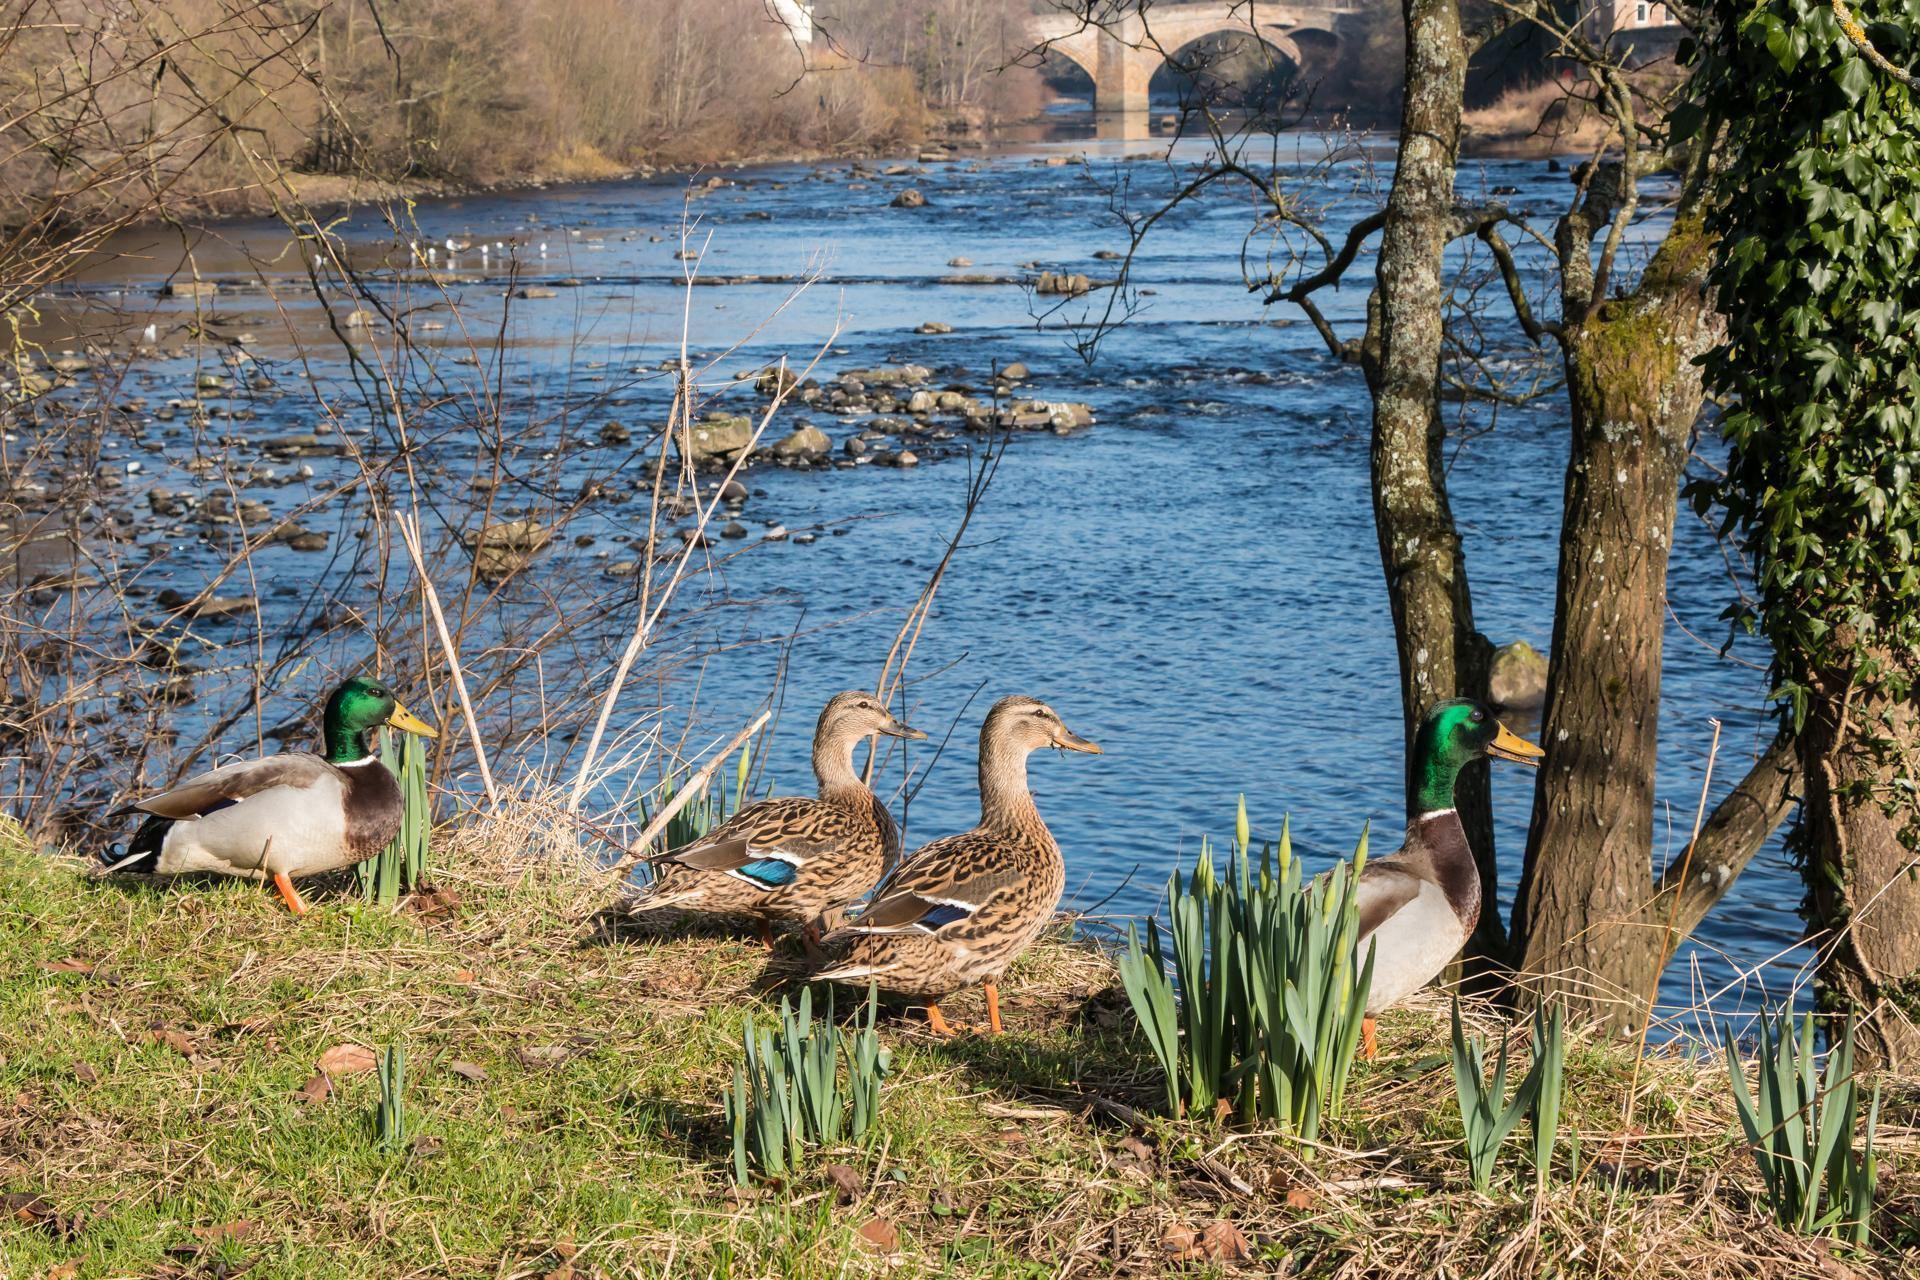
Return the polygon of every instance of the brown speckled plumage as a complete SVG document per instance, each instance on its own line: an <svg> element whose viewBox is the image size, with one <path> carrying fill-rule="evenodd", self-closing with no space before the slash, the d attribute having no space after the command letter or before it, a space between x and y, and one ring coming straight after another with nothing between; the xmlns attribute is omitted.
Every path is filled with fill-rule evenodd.
<svg viewBox="0 0 1920 1280"><path fill-rule="evenodd" d="M812 761L819 786L818 798L782 797L751 803L706 836L655 861L655 878L632 904L635 911L674 907L809 924L827 911L847 905L867 893L899 850L898 832L885 806L859 778L851 764L857 742L877 732L910 737L923 736L896 721L871 695L844 692L829 702L817 723ZM773 882L770 877L790 874L787 883Z"/></svg>
<svg viewBox="0 0 1920 1280"><path fill-rule="evenodd" d="M982 728L980 759L981 820L972 830L931 842L914 853L889 877L856 922L828 941L845 941L845 949L819 978L856 983L872 980L892 994L934 1001L970 985L994 982L1048 924L1064 891L1065 873L1059 848L1037 810L1027 784L1026 763L1030 751L1047 744L1094 752L1099 749L1069 732L1049 708L1029 697L1010 697L996 704Z"/></svg>

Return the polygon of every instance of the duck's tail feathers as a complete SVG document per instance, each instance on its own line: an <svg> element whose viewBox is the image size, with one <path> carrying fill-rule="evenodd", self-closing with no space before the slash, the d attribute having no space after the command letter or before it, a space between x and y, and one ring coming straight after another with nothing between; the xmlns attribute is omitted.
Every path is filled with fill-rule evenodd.
<svg viewBox="0 0 1920 1280"><path fill-rule="evenodd" d="M631 914L637 914L675 907L698 907L706 892L706 886L698 884L691 885L666 883L656 881L629 899L625 908Z"/></svg>
<svg viewBox="0 0 1920 1280"><path fill-rule="evenodd" d="M884 976L896 966L889 965L851 964L837 968L820 971L810 976L810 981L849 983L869 980Z"/></svg>
<svg viewBox="0 0 1920 1280"><path fill-rule="evenodd" d="M149 816L137 830L124 851L116 849L103 850L98 856L103 865L102 874L121 873L151 874L157 871L157 866L168 832L174 824L174 820L157 816Z"/></svg>

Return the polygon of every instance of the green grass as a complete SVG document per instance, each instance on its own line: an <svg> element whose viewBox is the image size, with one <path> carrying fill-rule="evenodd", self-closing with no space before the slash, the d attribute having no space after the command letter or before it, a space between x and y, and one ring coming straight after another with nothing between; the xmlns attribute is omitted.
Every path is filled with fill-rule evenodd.
<svg viewBox="0 0 1920 1280"><path fill-rule="evenodd" d="M1280 1134L1154 1118L1131 1130L1087 1099L1150 1109L1162 1087L1103 951L1054 938L1036 946L1002 985L1009 1035L935 1043L912 1011L882 1018L882 1036L895 1055L875 1136L861 1147L824 1152L787 1186L735 1189L719 1098L740 1058L741 1016L775 1007L761 947L709 929L676 936L604 924L608 890L568 864L512 861L490 851L526 841L468 831L437 844L460 908L440 917L366 906L348 887L313 887L310 916L296 921L257 884L92 880L78 861L38 857L0 830L0 1192L44 1195L55 1216L0 1223L0 1276L215 1276L244 1264L251 1279L396 1276L762 1277L1229 1274L1230 1262L1176 1258L1162 1242L1224 1218L1250 1241L1256 1271L1288 1259L1295 1275L1522 1276L1559 1257L1565 1275L1819 1275L1824 1248L1777 1230L1757 1204L1718 1068L1654 1060L1646 1079L1661 1095L1626 1163L1593 1166L1546 1212L1537 1212L1517 1144L1488 1199L1467 1188L1436 1005L1384 1018L1380 1061L1355 1067L1348 1115L1321 1136L1331 1147L1304 1163ZM383 1149L367 1119L379 1091L374 1071L342 1076L322 1102L298 1100L323 1052L344 1044L406 1046L406 1146ZM1570 1039L1565 1130L1589 1153L1605 1152L1632 1063L1621 1049ZM1898 1139L1888 1139L1883 1202L1911 1207ZM882 1252L860 1234L876 1218L895 1228L898 1246ZM831 1164L851 1166L859 1189L849 1197L829 1178ZM978 1020L978 998L954 1000L950 1017ZM1887 1132L1904 1097L1889 1090Z"/></svg>

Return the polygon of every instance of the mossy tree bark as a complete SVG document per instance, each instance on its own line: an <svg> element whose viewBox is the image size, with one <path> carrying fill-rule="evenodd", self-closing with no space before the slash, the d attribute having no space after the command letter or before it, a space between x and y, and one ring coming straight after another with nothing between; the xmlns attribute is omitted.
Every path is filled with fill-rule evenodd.
<svg viewBox="0 0 1920 1280"><path fill-rule="evenodd" d="M1920 879L1916 879L1920 830L1913 780L1920 777L1920 716L1911 699L1887 697L1877 680L1859 681L1858 668L1822 671L1811 681L1812 695L1800 739L1807 795L1800 844L1808 890L1807 919L1822 953L1822 1002L1834 1008L1864 1013L1858 1040L1866 1052L1897 1072L1920 1069ZM1859 666L1906 668L1902 682L1911 689L1920 672L1913 655L1861 653ZM1844 627L1836 629L1837 648L1852 642Z"/></svg>
<svg viewBox="0 0 1920 1280"><path fill-rule="evenodd" d="M1455 234L1454 185L1469 48L1456 0L1404 0L1406 81L1396 168L1385 211L1369 340L1363 355L1374 411L1370 458L1377 537L1393 618L1409 751L1419 721L1433 705L1459 696L1484 697L1490 648L1474 627L1466 567L1446 488L1439 392L1446 307L1445 253ZM1484 879L1480 924L1468 945L1469 958L1503 956L1506 942L1496 903L1497 874L1485 768L1477 767L1463 773L1456 800ZM1405 797L1411 805L1415 788L1409 756Z"/></svg>
<svg viewBox="0 0 1920 1280"><path fill-rule="evenodd" d="M1638 1027L1672 942L1648 913L1656 898L1652 867L1654 792L1668 564L1681 479L1703 395L1697 360L1722 334L1705 280L1709 246L1695 216L1682 215L1630 295L1587 303L1571 301L1562 331L1571 415L1571 449L1566 473L1551 665L1543 716L1544 759L1537 782L1527 858L1512 924L1519 967L1583 1015ZM1584 263L1590 234L1576 234L1562 241Z"/></svg>

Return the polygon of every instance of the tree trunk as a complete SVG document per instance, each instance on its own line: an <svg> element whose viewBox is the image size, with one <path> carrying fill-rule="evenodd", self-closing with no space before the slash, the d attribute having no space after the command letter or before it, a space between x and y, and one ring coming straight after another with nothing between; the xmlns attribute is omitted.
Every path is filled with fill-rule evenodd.
<svg viewBox="0 0 1920 1280"><path fill-rule="evenodd" d="M1807 781L1802 836L1809 922L1822 955L1822 1003L1860 1012L1860 1047L1884 1065L1901 1073L1920 1067L1920 889L1914 870L1920 834L1915 785L1920 778L1920 714L1912 701L1886 698L1877 681L1850 681L1848 672L1827 672L1817 679L1799 742ZM1862 665L1903 663L1912 679L1914 658L1861 653ZM1846 627L1835 634L1836 648L1847 647Z"/></svg>
<svg viewBox="0 0 1920 1280"><path fill-rule="evenodd" d="M1434 704L1460 696L1484 697L1489 647L1474 630L1467 574L1447 495L1438 394L1445 299L1445 250L1453 234L1453 191L1468 52L1456 0L1403 0L1406 40L1406 83L1396 169L1388 200L1377 269L1377 334L1364 359L1374 407L1371 466L1376 528L1395 629L1409 753L1418 722ZM1497 879L1484 767L1464 773L1456 800L1484 878L1481 924L1468 944L1468 956L1503 956L1506 942L1495 902ZM1406 798L1412 804L1415 785L1408 756Z"/></svg>
<svg viewBox="0 0 1920 1280"><path fill-rule="evenodd" d="M1631 296L1598 302L1564 333L1573 441L1566 477L1554 630L1542 733L1546 754L1537 780L1528 854L1512 922L1519 967L1581 1014L1627 1029L1640 1026L1672 942L1651 914L1654 787L1668 563L1680 481L1702 396L1702 374L1695 361L1723 332L1704 279L1711 242L1693 217L1676 222Z"/></svg>

